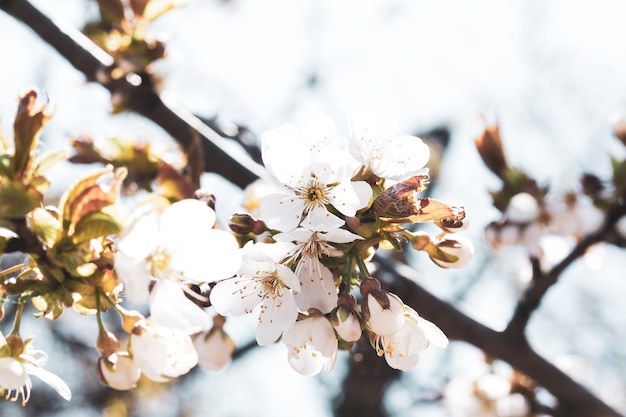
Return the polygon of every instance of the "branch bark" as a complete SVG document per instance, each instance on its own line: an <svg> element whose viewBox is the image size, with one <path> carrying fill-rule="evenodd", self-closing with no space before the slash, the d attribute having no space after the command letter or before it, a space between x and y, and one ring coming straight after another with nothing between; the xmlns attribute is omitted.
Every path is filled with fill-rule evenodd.
<svg viewBox="0 0 626 417"><path fill-rule="evenodd" d="M116 65L110 55L103 51L76 29L55 23L26 0L0 0L0 9L23 23L54 48L90 81L98 82L113 94L121 95L128 108L144 116L164 129L185 149L192 147L197 138L202 139L205 171L217 173L242 188L259 178L267 177L265 170L232 142L224 138L189 112L158 94L154 89L149 74L138 74L140 82L135 76L131 83L128 77L113 79L102 77L102 74L109 74Z"/></svg>

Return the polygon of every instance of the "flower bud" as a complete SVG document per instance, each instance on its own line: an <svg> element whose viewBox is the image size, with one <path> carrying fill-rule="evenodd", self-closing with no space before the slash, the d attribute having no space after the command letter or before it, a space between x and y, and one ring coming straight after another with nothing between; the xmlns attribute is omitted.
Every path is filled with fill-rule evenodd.
<svg viewBox="0 0 626 417"><path fill-rule="evenodd" d="M250 233L257 235L261 234L267 230L267 226L264 222L253 217L247 213L236 213L230 218L229 225L230 228L233 232L244 235Z"/></svg>
<svg viewBox="0 0 626 417"><path fill-rule="evenodd" d="M500 178L504 179L507 168L507 163L504 152L498 124L488 126L484 126L481 133L475 140L475 145L483 161L489 170L490 170Z"/></svg>
<svg viewBox="0 0 626 417"><path fill-rule="evenodd" d="M129 356L127 352L117 352L117 360L114 364L110 362L104 357L100 357L97 365L98 375L101 383L117 390L129 390L135 388L141 375L141 370Z"/></svg>
<svg viewBox="0 0 626 417"><path fill-rule="evenodd" d="M195 336L193 342L194 347L198 355L198 363L201 368L206 371L211 372L219 371L230 363L235 347L234 343L227 333L223 330L222 326L216 325L208 331L203 332Z"/></svg>
<svg viewBox="0 0 626 417"><path fill-rule="evenodd" d="M145 318L142 314L138 312L133 310L134 311L125 311L122 317L122 326L123 330L130 334L133 333L137 324L145 320Z"/></svg>
<svg viewBox="0 0 626 417"><path fill-rule="evenodd" d="M362 333L361 320L360 315L357 310L356 300L352 295L346 294L341 294L338 299L337 306L330 314L330 320L335 330L340 337L347 342L354 342L360 339Z"/></svg>
<svg viewBox="0 0 626 417"><path fill-rule="evenodd" d="M361 287L361 292L363 296L362 309L362 315L369 329L376 334L382 336L393 334L401 328L404 322L404 305L398 296L380 289L380 284L378 280L371 278L362 282Z"/></svg>
<svg viewBox="0 0 626 417"><path fill-rule="evenodd" d="M98 352L100 356L104 358L111 363L115 364L117 360L116 354L119 349L119 342L116 336L112 332L104 330L99 333L97 340L96 347Z"/></svg>
<svg viewBox="0 0 626 417"><path fill-rule="evenodd" d="M441 267L446 268L460 268L466 266L471 259L474 253L474 247L471 241L463 236L446 234L432 243L435 250L429 248L425 250L429 253L431 260Z"/></svg>

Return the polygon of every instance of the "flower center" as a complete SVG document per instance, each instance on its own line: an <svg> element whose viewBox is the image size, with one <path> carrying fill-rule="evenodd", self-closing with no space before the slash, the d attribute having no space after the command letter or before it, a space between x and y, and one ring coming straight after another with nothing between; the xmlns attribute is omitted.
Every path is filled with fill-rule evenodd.
<svg viewBox="0 0 626 417"><path fill-rule="evenodd" d="M317 207L322 207L331 202L328 195L332 187L321 183L314 177L305 185L295 189L295 193L305 200L305 208L307 211Z"/></svg>
<svg viewBox="0 0 626 417"><path fill-rule="evenodd" d="M158 279L169 278L172 274L171 261L172 257L170 253L158 247L148 258L150 266L151 275Z"/></svg>

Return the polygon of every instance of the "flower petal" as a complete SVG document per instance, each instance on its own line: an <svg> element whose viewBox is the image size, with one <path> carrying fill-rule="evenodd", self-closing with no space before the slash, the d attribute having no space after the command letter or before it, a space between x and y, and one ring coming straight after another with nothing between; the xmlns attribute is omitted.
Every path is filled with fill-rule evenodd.
<svg viewBox="0 0 626 417"><path fill-rule="evenodd" d="M256 279L252 279L238 276L234 278L221 281L216 284L212 289L210 295L211 304L215 307L216 312L225 316L235 316L251 313L256 306L262 301L263 294L260 290L261 283Z"/></svg>
<svg viewBox="0 0 626 417"><path fill-rule="evenodd" d="M72 398L71 391L67 384L58 376L56 374L34 365L26 363L24 367L30 375L36 376L45 383L54 389L63 398L68 401Z"/></svg>
<svg viewBox="0 0 626 417"><path fill-rule="evenodd" d="M206 312L185 296L182 286L170 280L163 280L156 283L152 289L151 295L150 310L151 316L154 322L165 327L174 328L182 330L189 334L193 334L208 328L210 324L209 318Z"/></svg>
<svg viewBox="0 0 626 417"><path fill-rule="evenodd" d="M298 316L298 312L295 300L291 292L283 288L282 296L274 298L267 297L264 301L259 316L259 323L256 330L256 340L259 345L267 345L275 342L281 335L285 331L291 327L295 322Z"/></svg>
<svg viewBox="0 0 626 417"><path fill-rule="evenodd" d="M290 231L297 227L302 219L302 215L305 207L305 201L293 195L277 194L272 194L263 199L260 209L262 218L268 227L285 232Z"/></svg>

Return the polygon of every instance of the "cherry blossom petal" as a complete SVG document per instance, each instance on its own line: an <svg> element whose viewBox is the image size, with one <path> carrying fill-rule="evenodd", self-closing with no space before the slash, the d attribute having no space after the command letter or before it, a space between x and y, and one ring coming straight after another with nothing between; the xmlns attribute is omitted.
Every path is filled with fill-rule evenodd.
<svg viewBox="0 0 626 417"><path fill-rule="evenodd" d="M118 252L114 254L115 264L115 268L118 276L123 282L125 294L129 301L139 304L144 302L148 299L149 293L149 285L152 279L151 275L145 260L140 258L136 258L129 256L122 252Z"/></svg>
<svg viewBox="0 0 626 417"><path fill-rule="evenodd" d="M297 227L302 219L302 215L305 207L305 201L293 195L275 194L266 197L261 204L261 217L270 228L282 231L290 231Z"/></svg>
<svg viewBox="0 0 626 417"><path fill-rule="evenodd" d="M297 318L298 312L295 300L292 293L290 291L283 289L281 299L266 298L263 302L259 317L259 323L256 329L256 339L258 344L262 346L274 343L281 335L285 331L291 327Z"/></svg>
<svg viewBox="0 0 626 417"><path fill-rule="evenodd" d="M0 360L0 387L10 391L19 389L27 383L29 377L27 372L23 365L17 360L11 357L2 357Z"/></svg>
<svg viewBox="0 0 626 417"><path fill-rule="evenodd" d="M241 277L237 277L218 282L212 289L210 295L211 303L215 308L216 312L224 316L236 316L251 313L254 309L263 300L263 293L260 289L261 285L260 280Z"/></svg>
<svg viewBox="0 0 626 417"><path fill-rule="evenodd" d="M193 236L201 236L209 232L215 224L216 218L214 210L201 201L193 199L186 199L177 202L168 207L161 215L160 222L161 241L170 248L175 248L183 241L188 239Z"/></svg>
<svg viewBox="0 0 626 417"><path fill-rule="evenodd" d="M72 399L70 398L72 397L70 388L68 386L60 377L53 373L37 366L29 363L25 363L24 367L29 374L35 376L45 383L51 387L63 398L68 401Z"/></svg>
<svg viewBox="0 0 626 417"><path fill-rule="evenodd" d="M384 309L371 294L367 294L367 301L370 315L367 321L369 327L376 335L384 336L392 334L398 331L403 325L405 320L404 315L405 310L404 305L396 295L390 293L387 293L389 301L389 307Z"/></svg>
<svg viewBox="0 0 626 417"><path fill-rule="evenodd" d="M338 228L344 225L345 221L337 216L329 212L326 207L320 206L322 207L314 207L308 214L302 223L307 228L314 231L326 231Z"/></svg>
<svg viewBox="0 0 626 417"><path fill-rule="evenodd" d="M446 348L448 344L448 339L444 333L433 323L421 317L418 320L418 326L422 329L428 340L436 346L442 348Z"/></svg>
<svg viewBox="0 0 626 417"><path fill-rule="evenodd" d="M230 363L235 347L234 343L230 337L220 328L211 330L200 334L194 338L194 345L199 357L199 366L204 370L210 372L220 371Z"/></svg>
<svg viewBox="0 0 626 417"><path fill-rule="evenodd" d="M186 279L196 283L211 282L230 277L236 274L240 267L242 262L239 246L235 237L225 230L211 229L200 234L190 235L178 246L171 259L171 268L182 271Z"/></svg>
<svg viewBox="0 0 626 417"><path fill-rule="evenodd" d="M419 360L419 355L428 345L428 340L423 330L417 324L410 320L406 320L404 326L397 332L391 335L384 337L385 343L385 358L390 367L405 371L415 366Z"/></svg>
<svg viewBox="0 0 626 417"><path fill-rule="evenodd" d="M150 311L153 322L166 327L179 329L191 334L199 332L209 327L210 321L206 312L185 296L183 289L180 285L170 280L161 280L156 283L152 289L151 296Z"/></svg>
<svg viewBox="0 0 626 417"><path fill-rule="evenodd" d="M346 216L354 216L358 210L367 206L372 195L372 187L364 181L356 181L354 182L347 182L341 183L333 188L330 194L330 199L333 206L339 211Z"/></svg>
<svg viewBox="0 0 626 417"><path fill-rule="evenodd" d="M136 220L129 225L125 227L124 231L116 241L116 246L119 251L130 257L138 259L145 259L149 254L160 242L159 229L159 213L152 211L146 212L142 209Z"/></svg>
<svg viewBox="0 0 626 417"><path fill-rule="evenodd" d="M117 361L112 369L108 366L103 358L99 358L98 363L98 367L102 378L106 385L114 389L123 391L136 388L139 379L141 375L141 370L129 356L125 353L120 352L119 351Z"/></svg>
<svg viewBox="0 0 626 417"><path fill-rule="evenodd" d="M296 295L297 307L302 311L306 311L311 308L315 308L324 314L328 313L336 307L338 298L336 286L331 271L321 263L317 257L303 256L298 265L297 274L303 289Z"/></svg>

